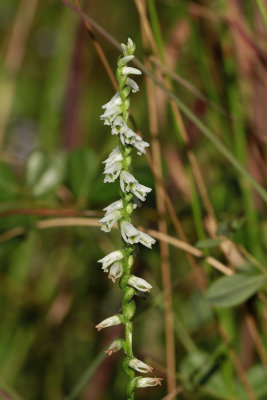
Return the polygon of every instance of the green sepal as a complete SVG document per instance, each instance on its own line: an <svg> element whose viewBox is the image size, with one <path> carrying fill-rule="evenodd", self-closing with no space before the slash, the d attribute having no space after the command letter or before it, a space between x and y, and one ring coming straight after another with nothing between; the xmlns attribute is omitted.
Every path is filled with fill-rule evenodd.
<svg viewBox="0 0 267 400"><path fill-rule="evenodd" d="M128 275L123 275L120 280L119 285L122 291L124 291L126 286L127 286L127 285L130 275L126 274Z"/></svg>
<svg viewBox="0 0 267 400"><path fill-rule="evenodd" d="M124 291L124 300L128 302L130 301L135 294L135 289L133 287L127 286Z"/></svg>
<svg viewBox="0 0 267 400"><path fill-rule="evenodd" d="M134 314L136 310L136 306L134 301L132 299L131 301L123 306L124 316L127 320L131 320L132 319Z"/></svg>
<svg viewBox="0 0 267 400"><path fill-rule="evenodd" d="M135 390L137 385L138 377L134 377L136 378L131 379L128 384L127 387L127 388L126 392L128 397L131 398L132 394Z"/></svg>
<svg viewBox="0 0 267 400"><path fill-rule="evenodd" d="M123 91L123 95L126 99L129 95L130 93L130 89L127 85L126 87L124 87Z"/></svg>

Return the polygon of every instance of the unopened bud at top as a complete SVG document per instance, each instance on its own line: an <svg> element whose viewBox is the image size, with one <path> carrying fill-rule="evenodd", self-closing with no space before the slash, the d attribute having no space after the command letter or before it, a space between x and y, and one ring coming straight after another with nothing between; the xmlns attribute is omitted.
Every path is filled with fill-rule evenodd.
<svg viewBox="0 0 267 400"><path fill-rule="evenodd" d="M121 46L124 56L128 56L133 54L135 51L136 46L135 45L132 40L133 39L128 38L128 40L127 45L126 45L122 43Z"/></svg>

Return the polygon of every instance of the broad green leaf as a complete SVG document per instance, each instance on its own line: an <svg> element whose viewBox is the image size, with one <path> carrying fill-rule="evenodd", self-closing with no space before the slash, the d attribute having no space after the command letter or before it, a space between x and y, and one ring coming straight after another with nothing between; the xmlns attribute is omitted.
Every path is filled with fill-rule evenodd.
<svg viewBox="0 0 267 400"><path fill-rule="evenodd" d="M215 239L207 238L209 239L204 239L199 241L196 243L196 247L200 249L207 249L216 247L221 243L221 239Z"/></svg>
<svg viewBox="0 0 267 400"><path fill-rule="evenodd" d="M263 285L266 281L267 278L263 275L247 275L235 274L235 275L227 277L220 278L212 284L209 288L207 292L207 298L209 302L213 305L217 307L224 308L235 306L242 303L249 298L259 290Z"/></svg>

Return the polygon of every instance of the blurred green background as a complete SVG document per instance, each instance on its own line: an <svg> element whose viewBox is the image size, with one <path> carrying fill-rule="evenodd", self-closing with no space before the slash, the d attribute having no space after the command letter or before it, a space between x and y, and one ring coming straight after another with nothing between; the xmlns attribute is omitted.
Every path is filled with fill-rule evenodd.
<svg viewBox="0 0 267 400"><path fill-rule="evenodd" d="M265 261L267 233L266 212L266 167L267 1L207 0L85 1L81 4L83 11L120 42L126 42L130 36L137 45L136 55L162 83L166 91L156 87L153 98L156 109L158 138L164 187L189 243L202 251L202 256L189 261L185 251L169 245L169 255L175 348L177 393L167 398L165 353L168 342L164 326L164 306L160 248L158 244L152 250L138 248L134 272L152 282L153 290L149 298L137 298L137 310L134 322L134 346L137 356L154 366L155 375L165 378L161 388L141 389L136 392L136 399L267 399L267 362L266 349L267 321L265 287L266 270ZM95 225L104 207L117 199L118 184L103 184L103 161L116 145L117 139L99 119L102 105L112 97L114 90L95 45L100 46L113 72L120 52L96 29L92 28L96 40L89 34L81 17L60 1L16 0L0 0L0 302L0 399L20 400L125 399L126 377L121 369L121 354L106 358L103 351L112 339L124 334L118 326L99 333L94 328L98 322L119 311L121 299L119 287L108 280L96 261L120 245L118 231L106 235ZM134 172L139 181L154 189L143 207L134 212L134 225L157 230L161 204L156 201L157 183L145 157L134 157ZM137 80L141 91L132 96L131 109L133 119L147 141L151 143L151 97L144 74ZM226 272L246 276L245 286L239 282L232 286L228 281L220 285L221 298L209 301L204 292L224 275L209 264L206 257L212 257L227 267ZM174 219L168 207L163 216L168 228L168 235L185 241L173 223ZM184 117L168 97L168 89L193 112ZM255 180L251 185L239 166L243 166ZM203 122L203 130L196 126L194 117ZM260 284L251 283L256 274ZM206 136L207 129L212 130L212 138ZM213 137L221 139L214 147ZM152 162L157 165L152 148ZM187 139L182 135L185 126Z"/></svg>

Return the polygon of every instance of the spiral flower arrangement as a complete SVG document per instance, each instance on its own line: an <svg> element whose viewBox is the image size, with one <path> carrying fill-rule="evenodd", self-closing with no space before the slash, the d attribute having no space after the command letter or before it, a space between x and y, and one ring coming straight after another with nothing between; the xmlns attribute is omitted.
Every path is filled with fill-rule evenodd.
<svg viewBox="0 0 267 400"><path fill-rule="evenodd" d="M104 232L109 232L117 221L120 230L122 242L122 248L112 252L97 262L102 263L102 268L113 282L120 278L119 284L122 291L122 313L111 316L100 323L96 327L98 331L104 328L120 324L124 324L125 337L115 340L105 352L109 355L120 350L124 352L123 368L128 376L128 384L126 390L127 400L133 400L135 388L161 385L161 378L135 376L135 371L142 373L148 373L152 371L152 367L134 357L132 345L133 325L132 320L136 307L133 297L140 292L150 292L152 286L144 279L131 274L131 269L134 262L133 254L136 243L140 243L149 248L155 243L154 239L147 234L138 230L131 224L132 211L144 201L151 189L139 183L129 171L132 161L131 153L135 149L138 155L145 154L146 149L149 145L127 125L130 102L129 96L131 92L136 93L139 89L137 83L128 75L140 75L142 71L126 65L134 58L135 45L129 37L127 44L121 44L122 54L118 60L116 75L119 89L109 102L102 106L104 112L100 118L107 125L111 127L111 134L119 136L119 143L104 162L104 182L114 182L116 178L120 180L120 198L105 208L105 216L99 221Z"/></svg>

